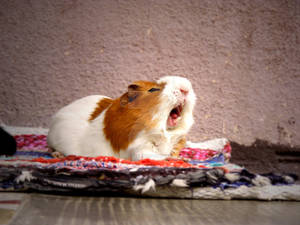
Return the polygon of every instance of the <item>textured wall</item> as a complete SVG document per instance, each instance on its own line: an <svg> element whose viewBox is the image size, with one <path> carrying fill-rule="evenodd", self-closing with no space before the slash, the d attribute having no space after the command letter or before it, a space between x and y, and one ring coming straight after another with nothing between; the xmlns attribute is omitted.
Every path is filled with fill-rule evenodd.
<svg viewBox="0 0 300 225"><path fill-rule="evenodd" d="M250 144L256 137L276 143L300 145L300 0L283 1L269 0L240 1L194 0L184 1L176 0L132 0L122 1L110 0L86 1L68 0L2 0L0 4L0 108L0 119L6 124L24 126L48 126L51 115L58 109L71 101L84 96L98 93L116 97L125 91L127 86L131 81L141 79L151 80L164 75L183 75L191 80L198 98L197 106L195 110L196 122L192 130L190 139L195 141L224 136L239 143Z"/></svg>

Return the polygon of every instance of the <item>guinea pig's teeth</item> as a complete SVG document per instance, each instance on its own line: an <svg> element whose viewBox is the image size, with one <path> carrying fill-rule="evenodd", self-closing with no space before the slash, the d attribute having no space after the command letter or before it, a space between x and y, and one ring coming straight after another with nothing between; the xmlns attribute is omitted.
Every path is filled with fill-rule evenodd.
<svg viewBox="0 0 300 225"><path fill-rule="evenodd" d="M183 109L183 105L180 105L176 107L176 109L178 116L182 116L181 115Z"/></svg>
<svg viewBox="0 0 300 225"><path fill-rule="evenodd" d="M179 105L176 109L176 113L178 117L181 115L181 111Z"/></svg>
<svg viewBox="0 0 300 225"><path fill-rule="evenodd" d="M183 109L183 105L179 105L178 107L178 111L180 112L180 115Z"/></svg>

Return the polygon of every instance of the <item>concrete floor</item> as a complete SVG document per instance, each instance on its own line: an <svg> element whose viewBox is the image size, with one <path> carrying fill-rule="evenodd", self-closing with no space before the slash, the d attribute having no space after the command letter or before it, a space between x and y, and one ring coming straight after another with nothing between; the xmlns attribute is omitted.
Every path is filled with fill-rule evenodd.
<svg viewBox="0 0 300 225"><path fill-rule="evenodd" d="M293 225L300 224L300 202L290 202L276 201L272 202L260 201L242 201L192 200L168 199L135 198L113 197L87 197L65 196L37 194L0 193L0 224L21 225L37 225L44 224L55 225L82 224L86 225L95 224L166 224L170 225L175 224L195 224L199 225L240 224L246 225L253 224L257 225L262 224L286 224Z"/></svg>

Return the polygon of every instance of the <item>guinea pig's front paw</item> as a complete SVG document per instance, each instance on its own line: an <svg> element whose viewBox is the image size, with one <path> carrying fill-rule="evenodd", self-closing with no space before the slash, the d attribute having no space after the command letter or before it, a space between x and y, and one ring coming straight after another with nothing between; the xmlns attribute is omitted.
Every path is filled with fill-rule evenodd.
<svg viewBox="0 0 300 225"><path fill-rule="evenodd" d="M51 155L55 158L63 158L66 156L60 152L56 151L52 152Z"/></svg>
<svg viewBox="0 0 300 225"><path fill-rule="evenodd" d="M156 154L153 154L148 157L145 157L153 160L165 160L168 156Z"/></svg>
<svg viewBox="0 0 300 225"><path fill-rule="evenodd" d="M169 157L169 155L165 155L156 153L152 151L140 151L142 152L138 152L133 155L132 158L133 161L136 161L144 159L160 160L164 160Z"/></svg>

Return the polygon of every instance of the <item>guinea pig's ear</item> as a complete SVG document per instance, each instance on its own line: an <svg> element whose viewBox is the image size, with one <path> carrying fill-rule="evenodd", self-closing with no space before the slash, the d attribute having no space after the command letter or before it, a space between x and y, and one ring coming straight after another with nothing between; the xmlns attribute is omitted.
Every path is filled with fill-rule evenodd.
<svg viewBox="0 0 300 225"><path fill-rule="evenodd" d="M136 84L132 84L128 86L128 92L133 91L137 91L138 90L140 86Z"/></svg>
<svg viewBox="0 0 300 225"><path fill-rule="evenodd" d="M135 100L138 96L139 95L139 91L138 90L140 86L136 84L132 84L128 86L128 101L131 102Z"/></svg>
<svg viewBox="0 0 300 225"><path fill-rule="evenodd" d="M138 89L139 89L140 86L136 84L132 84L128 86L128 92L124 94L121 98L121 103L122 105L126 105L128 103L133 101L138 97L139 93Z"/></svg>

